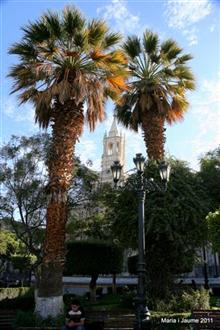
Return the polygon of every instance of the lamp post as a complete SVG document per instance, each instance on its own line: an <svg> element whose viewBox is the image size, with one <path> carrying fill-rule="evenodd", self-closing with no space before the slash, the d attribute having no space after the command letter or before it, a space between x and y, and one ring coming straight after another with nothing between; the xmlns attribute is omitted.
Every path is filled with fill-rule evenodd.
<svg viewBox="0 0 220 330"><path fill-rule="evenodd" d="M116 189L118 181L120 180L122 167L123 167L117 159L115 162L114 160L112 167L111 165L111 169L113 177L114 186Z"/></svg>
<svg viewBox="0 0 220 330"><path fill-rule="evenodd" d="M144 178L145 159L139 152L133 159L135 165L137 170L138 178L137 192L138 196L138 259L137 272L138 276L137 295L135 299L135 315L136 317L134 329L140 330L144 329L146 323L150 318L150 313L146 305L146 285L145 281L146 275L145 252L145 214L144 209L146 193L150 191L155 190L165 191L167 187L167 183L169 180L170 170L170 166L163 161L159 166L159 170L161 178L163 185L161 186L153 181L153 179ZM111 167L114 182L116 187L119 180L122 167L118 161L115 161Z"/></svg>

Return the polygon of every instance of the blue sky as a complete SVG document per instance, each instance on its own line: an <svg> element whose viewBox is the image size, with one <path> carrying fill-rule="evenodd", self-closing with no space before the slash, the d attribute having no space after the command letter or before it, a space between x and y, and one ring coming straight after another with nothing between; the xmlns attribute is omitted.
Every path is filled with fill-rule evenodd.
<svg viewBox="0 0 220 330"><path fill-rule="evenodd" d="M151 1L146 0L138 1L125 0L99 1L25 1L1 0L1 7L1 103L1 138L2 142L8 141L11 135L30 135L39 131L38 126L34 124L34 109L28 104L19 108L15 95L9 96L12 81L6 77L10 66L18 61L15 56L8 55L7 51L11 44L21 39L22 35L21 27L36 19L48 9L61 10L65 5L74 4L89 18L104 18L112 29L124 33L124 35L137 34L141 35L146 28L152 29L160 35L161 40L168 38L173 38L183 47L185 52L193 53L194 58L191 62L191 66L196 77L197 90L189 95L190 106L183 122L167 127L166 153L189 162L192 168L198 169L198 158L207 151L217 147L220 143L220 0L199 0L195 1L177 0ZM93 162L93 167L99 170L102 151L102 140L105 130L109 130L112 120L113 105L110 101L106 107L107 117L106 121L97 125L96 131L91 134L85 126L84 132L76 148L76 152L85 163L90 158ZM126 136L126 149L127 169L133 167L132 162L133 155L138 152L146 153L142 139L141 132L136 134L121 128Z"/></svg>

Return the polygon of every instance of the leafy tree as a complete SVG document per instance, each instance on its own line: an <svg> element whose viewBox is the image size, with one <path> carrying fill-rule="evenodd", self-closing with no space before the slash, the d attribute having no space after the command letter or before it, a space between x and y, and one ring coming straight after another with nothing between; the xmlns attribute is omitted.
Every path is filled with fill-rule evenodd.
<svg viewBox="0 0 220 330"><path fill-rule="evenodd" d="M23 281L25 274L29 273L30 274L34 267L36 262L36 256L27 254L27 250L25 244L19 239L18 239L16 234L8 230L2 229L0 232L0 271L2 272L7 269L7 264L12 264L14 269L19 269L21 276L21 284L23 287Z"/></svg>
<svg viewBox="0 0 220 330"><path fill-rule="evenodd" d="M19 272L21 276L21 286L23 286L23 283L26 277L26 275L29 275L29 279L30 281L31 272L35 266L37 260L36 256L32 255L19 255L15 254L17 255L13 255L10 260L11 261L14 268L15 269L19 270Z"/></svg>
<svg viewBox="0 0 220 330"><path fill-rule="evenodd" d="M68 219L75 219L79 217L79 212L80 208L81 208L89 213L91 212L95 194L96 187L98 184L99 175L96 171L92 170L88 167L86 165L82 164L79 158L75 157L74 159L75 163L73 178L68 193L68 207L69 213Z"/></svg>
<svg viewBox="0 0 220 330"><path fill-rule="evenodd" d="M35 274L38 283L40 274L38 269L42 259L42 245L44 234L46 207L46 197L44 191L48 177L47 171L45 166L50 138L48 134L39 134L29 137L20 137L12 136L9 142L4 145L0 150L0 161L2 192L0 199L0 212L2 225L13 232L12 236L15 237L23 243L23 252L17 252L13 259L16 264L16 268L20 264L18 268L22 273L22 265L26 264L27 268L32 268ZM68 199L69 223L67 227L68 234L72 233L74 227L74 236L79 235L79 231L76 231L76 218L73 216L80 207L86 208L91 214L92 205L96 195L94 187L97 183L98 178L98 174L80 162L80 159L75 157L75 173L69 191ZM6 239L2 238L3 245L12 240ZM104 228L100 230L100 235L104 232ZM34 255L36 257L34 263L32 262ZM90 228L94 231L91 223ZM78 221L77 224L85 222ZM99 226L98 219L97 226Z"/></svg>
<svg viewBox="0 0 220 330"><path fill-rule="evenodd" d="M5 263L9 261L13 254L15 254L17 250L18 252L19 247L19 243L16 238L15 234L7 230L0 229L0 269L1 273L4 269L5 265Z"/></svg>
<svg viewBox="0 0 220 330"><path fill-rule="evenodd" d="M83 239L88 238L102 240L113 240L112 232L111 227L111 223L106 215L109 210L109 203L106 203L106 199L109 202L110 194L115 194L110 185L106 184L101 186L98 179L98 174L92 171L87 169L84 173L80 171L76 174L79 175L80 182L84 185L84 181L86 187L79 189L82 193L77 195L82 197L77 204L72 204L72 210L67 228L67 233L74 239Z"/></svg>
<svg viewBox="0 0 220 330"><path fill-rule="evenodd" d="M23 254L36 256L37 260L33 265L33 269L37 280L39 277L38 266L41 262L42 256L42 245L44 234L46 207L46 196L44 192L47 178L47 174L45 164L49 141L49 136L46 134L38 134L30 137L20 137L12 136L9 142L2 146L0 150L0 182L2 186L2 193L0 197L0 214L2 223L15 233L17 238L23 243L25 250Z"/></svg>
<svg viewBox="0 0 220 330"><path fill-rule="evenodd" d="M106 220L105 213L104 213L99 210L99 214L94 212L84 219L71 219L71 220L67 226L67 230L68 234L70 234L72 238L81 238L79 239L91 238L95 239L104 240L109 239L111 235L111 224Z"/></svg>
<svg viewBox="0 0 220 330"><path fill-rule="evenodd" d="M199 175L201 176L203 184L205 187L212 202L212 207L213 211L220 206L220 196L219 192L220 182L220 147L217 148L207 153L201 158L200 163L200 171Z"/></svg>
<svg viewBox="0 0 220 330"><path fill-rule="evenodd" d="M105 118L104 103L108 96L117 101L118 96L126 88L125 79L128 73L126 67L126 60L123 52L115 47L121 38L119 34L110 32L104 21L98 20L87 21L78 10L73 7L66 7L61 14L49 12L36 21L27 25L23 29L24 35L21 41L13 45L10 49L10 54L18 55L19 63L12 67L9 76L13 78L14 82L13 92L19 92L20 103L31 101L35 108L36 120L41 127L46 128L50 126L52 130L52 139L48 161L48 167L49 179L47 187L48 200L46 234L44 249L39 297L45 297L44 301L57 298L56 308L49 303L43 304L39 298L35 309L44 317L50 314L55 315L60 312L62 301L62 273L65 257L65 227L67 219L67 192L71 182L74 164L73 154L75 149L75 145L82 133L84 122L88 123L91 130L94 130L97 121L101 121Z"/></svg>
<svg viewBox="0 0 220 330"><path fill-rule="evenodd" d="M94 303L96 295L96 284L99 274L116 274L121 272L122 267L122 263L123 257L121 248L109 242L99 241L76 241L74 242L69 242L67 245L68 250L66 260L65 274L70 275L76 274L79 275L90 275L91 277L90 285L91 299Z"/></svg>
<svg viewBox="0 0 220 330"><path fill-rule="evenodd" d="M212 244L214 250L220 254L220 209L219 209L214 212L210 212L206 218L208 225L209 234L209 238Z"/></svg>
<svg viewBox="0 0 220 330"><path fill-rule="evenodd" d="M152 297L163 297L167 295L173 284L174 275L181 273L190 271L192 269L196 255L196 249L201 246L206 237L207 228L205 218L209 208L209 202L201 181L197 174L191 171L185 162L172 160L172 172L166 193L156 192L147 193L145 207L146 259L148 282L148 291ZM137 248L138 209L138 200L135 191L136 175L131 175L125 187L120 191L112 204L113 209L108 213L109 221L112 221L112 230L115 236L125 247ZM145 174L148 178L153 177L159 181L159 177L158 170L155 163L150 163L146 169Z"/></svg>
<svg viewBox="0 0 220 330"><path fill-rule="evenodd" d="M129 88L123 95L120 102L116 107L117 117L125 126L137 131L140 126L142 130L148 156L149 159L159 160L164 157L165 132L164 123L172 124L177 121L182 119L188 107L186 92L195 88L193 75L186 63L193 58L190 54L184 54L182 49L174 40L168 39L161 43L157 34L147 30L143 34L142 43L137 36L128 37L123 47L129 59L129 66L131 77Z"/></svg>

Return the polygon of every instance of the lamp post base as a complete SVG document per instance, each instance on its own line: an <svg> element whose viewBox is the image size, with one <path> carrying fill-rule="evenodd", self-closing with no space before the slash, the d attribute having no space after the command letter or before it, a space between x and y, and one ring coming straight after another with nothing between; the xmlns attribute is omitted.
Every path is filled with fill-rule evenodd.
<svg viewBox="0 0 220 330"><path fill-rule="evenodd" d="M134 330L142 330L149 329L150 313L147 306L146 305L146 301L144 297L141 297L139 296L134 299L135 309L135 314L136 318L134 322Z"/></svg>

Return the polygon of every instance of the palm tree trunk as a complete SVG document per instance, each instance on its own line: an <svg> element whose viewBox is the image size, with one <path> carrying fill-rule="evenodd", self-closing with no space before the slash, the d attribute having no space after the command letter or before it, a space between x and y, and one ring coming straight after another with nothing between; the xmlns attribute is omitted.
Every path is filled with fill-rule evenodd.
<svg viewBox="0 0 220 330"><path fill-rule="evenodd" d="M153 111L146 111L142 124L143 135L145 143L146 149L147 154L149 159L158 161L164 158L164 147L166 139L165 137L165 133L164 133L166 129L164 127L165 122L165 118L162 116L158 114Z"/></svg>
<svg viewBox="0 0 220 330"><path fill-rule="evenodd" d="M41 272L38 295L36 303L35 311L44 318L50 315L55 316L63 312L63 301L62 297L63 293L62 276L63 268L65 260L65 227L67 220L67 193L71 183L73 168L73 156L76 142L82 131L84 118L83 117L83 108L82 104L74 105L72 100L71 100L62 105L57 100L54 110L54 118L52 128L52 142L48 160L49 181L47 186L48 204L46 219L46 234L44 243L43 260L41 268Z"/></svg>

